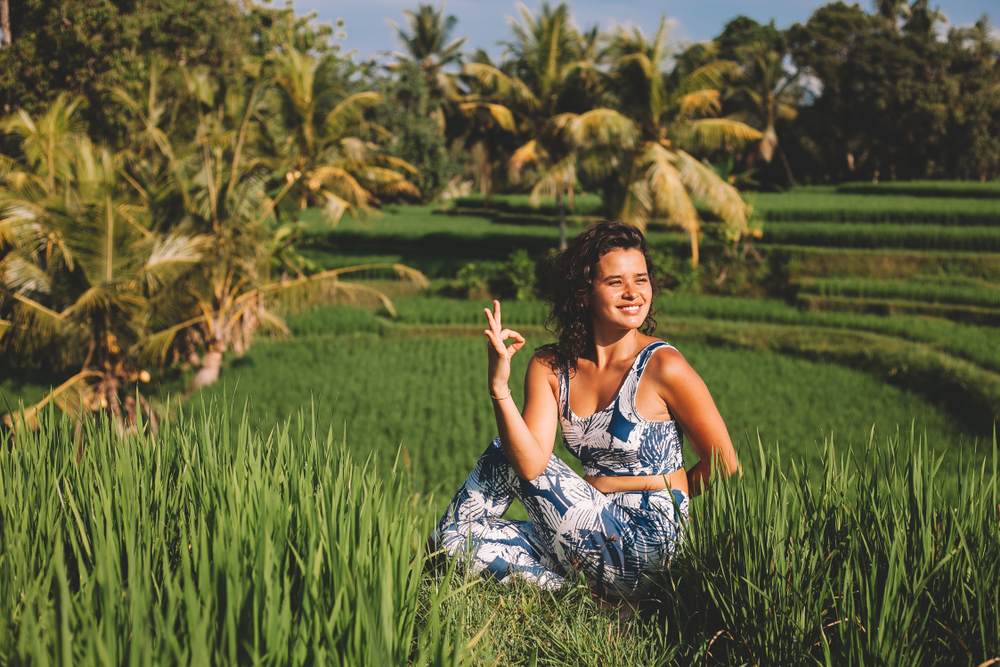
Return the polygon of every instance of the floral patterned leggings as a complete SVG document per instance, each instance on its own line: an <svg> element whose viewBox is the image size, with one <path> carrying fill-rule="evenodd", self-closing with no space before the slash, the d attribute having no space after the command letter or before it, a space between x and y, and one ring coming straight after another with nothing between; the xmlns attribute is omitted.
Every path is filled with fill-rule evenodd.
<svg viewBox="0 0 1000 667"><path fill-rule="evenodd" d="M435 538L449 556L466 555L473 572L507 582L517 575L544 588L555 589L581 574L599 595L640 596L651 582L649 576L666 566L677 549L689 514L689 498L684 492L667 490L601 493L554 455L541 475L529 482L520 479L508 463L497 438L492 442L458 492L435 530ZM515 497L522 503L532 521L507 520L502 518Z"/></svg>

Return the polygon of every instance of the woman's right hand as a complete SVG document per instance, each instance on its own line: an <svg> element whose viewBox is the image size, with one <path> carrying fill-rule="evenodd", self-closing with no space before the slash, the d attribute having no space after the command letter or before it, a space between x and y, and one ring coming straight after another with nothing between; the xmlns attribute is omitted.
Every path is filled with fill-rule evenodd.
<svg viewBox="0 0 1000 667"><path fill-rule="evenodd" d="M503 396L509 394L510 361L513 356L525 343L524 337L516 331L502 328L500 302L494 299L494 308L492 312L488 309L484 309L489 323L489 328L484 331L489 340L488 347L489 366L488 377L490 392L492 396ZM511 337L515 340L509 347L505 345L505 341Z"/></svg>

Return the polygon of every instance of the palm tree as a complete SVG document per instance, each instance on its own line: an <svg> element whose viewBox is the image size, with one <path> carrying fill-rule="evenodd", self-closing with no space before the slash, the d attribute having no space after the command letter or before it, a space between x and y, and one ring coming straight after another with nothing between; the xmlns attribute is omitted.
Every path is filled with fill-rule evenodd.
<svg viewBox="0 0 1000 667"><path fill-rule="evenodd" d="M303 177L266 149L276 144L267 127L270 75L255 67L246 81L219 82L203 71L176 70L175 86L164 96L162 78L154 64L148 87L136 96L117 88L111 96L133 113L131 150L115 155L90 143L75 115L77 103L60 96L40 119L18 112L1 129L20 136L21 158L0 158L0 348L36 356L46 353L61 368L80 362L74 351L87 354L80 370L36 405L6 420L33 426L39 408L51 400L78 418L89 410L109 410L121 434L137 427L138 412L144 410L155 427L155 416L144 396L128 389L138 380L149 380L145 365L161 363L178 336L196 331L209 349L194 384L199 387L217 379L223 351L246 349L258 328L287 331L277 309L300 307L327 300L334 293L374 292L392 313L392 303L378 290L340 280L345 273L379 266L353 267L306 276L289 243L300 226L277 210ZM399 274L426 285L424 276L404 266L390 266ZM275 281L271 274L277 265L296 273ZM365 174L362 179L378 180L379 175ZM283 176L273 190L275 173Z"/></svg>
<svg viewBox="0 0 1000 667"><path fill-rule="evenodd" d="M454 15L444 16L444 3L436 10L429 4L420 4L417 11L404 10L409 28L409 32L391 21L387 21L405 46L406 54L396 54L402 59L412 60L423 73L428 91L443 105L456 101L459 96L456 72L448 72L444 69L450 65L459 66L461 62L461 49L468 38L464 37L449 41L458 20ZM436 111L436 119L443 135L445 130L445 114L439 107Z"/></svg>
<svg viewBox="0 0 1000 667"><path fill-rule="evenodd" d="M797 77L786 73L782 64L782 54L770 48L764 42L756 42L741 49L741 71L736 79L736 84L726 94L743 108L733 117L744 121L760 130L764 134L757 145L757 155L769 164L777 150L782 159L790 184L795 185L795 180L787 160L780 148L775 127L779 120L794 120L798 114L795 104L799 98L800 92L796 82Z"/></svg>
<svg viewBox="0 0 1000 667"><path fill-rule="evenodd" d="M893 31L898 30L899 18L909 19L912 13L910 6L906 0L875 0L876 13L886 19L890 21Z"/></svg>
<svg viewBox="0 0 1000 667"><path fill-rule="evenodd" d="M692 262L696 267L699 261L698 240L702 221L691 198L697 198L722 220L725 237L733 242L752 232L747 224L750 211L735 188L717 176L711 168L684 149L715 151L739 148L762 138L761 133L742 122L718 117L721 107L720 87L725 77L734 73L736 65L725 61L715 61L698 68L670 88L662 68L671 55L665 16L655 36L649 41L637 27L630 31L620 26L612 36L609 47L611 65L610 82L623 112L637 124L639 138L633 149L627 152L619 167L605 184L605 204L616 218L644 228L650 219L660 218L687 231L691 239Z"/></svg>
<svg viewBox="0 0 1000 667"><path fill-rule="evenodd" d="M278 156L287 167L290 201L303 208L321 203L329 220L335 224L345 211L363 217L370 215L377 196L395 196L420 197L420 191L406 177L417 173L416 169L403 160L379 152L378 147L364 138L369 129L363 114L382 101L376 92L344 93L333 76L312 57L288 47L276 60L275 89L279 100L281 122L268 128L276 145Z"/></svg>
<svg viewBox="0 0 1000 667"><path fill-rule="evenodd" d="M190 97L186 103L194 112L193 138L175 148L167 137L160 138L161 165L180 164L167 180L172 195L158 197L156 206L175 211L180 201L188 225L209 237L200 278L190 286L196 302L187 317L150 338L142 350L149 359L162 359L180 332L197 330L207 349L192 385L196 389L216 382L224 354L231 349L242 355L260 328L287 335L287 328L278 313L292 302L299 307L326 300L336 292L375 292L392 313L392 305L382 293L366 286L342 282L339 277L356 267L306 275L306 263L294 251L294 241L308 226L299 219L301 209L323 202L327 220L335 224L345 211L368 215L374 190L380 194L415 194L415 188L393 166L409 167L404 162L375 153L373 147L351 133L363 130L363 111L378 98L370 92L339 98L331 89L316 86L325 77L312 59L288 48L276 62L272 96L271 73L256 67L247 83L214 81L206 72L184 72ZM393 266L397 272L424 284L423 276L403 266ZM120 90L118 96L134 108L141 106Z"/></svg>
<svg viewBox="0 0 1000 667"><path fill-rule="evenodd" d="M538 207L542 194L555 197L560 221L560 248L566 247L566 224L563 196L571 192L577 181L579 151L615 143L630 142L633 132L631 122L611 109L592 109L583 113L567 109L564 98L575 72L594 70L593 63L582 59L586 45L571 24L568 4L562 3L554 9L544 2L537 18L525 7L519 4L522 22L509 21L515 39L506 44L510 60L505 70L482 63L468 63L464 70L497 92L497 102L469 101L462 108L471 109L487 105L501 123L512 124L515 116L517 130L527 141L514 151L509 163L512 180L519 181L524 167L532 164L540 174L532 191L532 204Z"/></svg>
<svg viewBox="0 0 1000 667"><path fill-rule="evenodd" d="M138 413L144 409L154 430L157 421L146 399L135 387L136 381L150 379L135 351L184 306L183 291L175 289L201 260L203 237L177 232L167 234L150 231L145 223L148 209L141 204L129 179L123 179L124 159L92 144L83 133L74 113L79 103L62 96L37 120L20 111L4 121L1 129L20 137L22 160L6 158L0 204L4 233L10 249L0 261L0 298L9 303L10 318L0 346L21 355L44 354L56 365L64 367L80 362L78 354L87 351L79 372L46 396L42 403L5 419L10 424L34 425L38 408L51 400L73 415L80 416L85 409L109 411L120 435L137 427Z"/></svg>
<svg viewBox="0 0 1000 667"><path fill-rule="evenodd" d="M10 21L9 4L9 0L0 0L0 32L2 32L2 45L5 47L12 45L12 39Z"/></svg>

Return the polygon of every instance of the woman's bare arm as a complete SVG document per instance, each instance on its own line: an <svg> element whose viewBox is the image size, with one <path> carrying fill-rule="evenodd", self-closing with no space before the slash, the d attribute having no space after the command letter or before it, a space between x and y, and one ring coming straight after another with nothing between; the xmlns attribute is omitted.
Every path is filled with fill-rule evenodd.
<svg viewBox="0 0 1000 667"><path fill-rule="evenodd" d="M737 457L725 425L705 383L677 350L670 348L653 357L658 368L654 376L659 379L658 393L666 401L668 408L700 459L698 463L688 471L688 488L692 497L700 494L706 487L714 465L720 465L722 475L727 476L736 472L739 468Z"/></svg>
<svg viewBox="0 0 1000 667"><path fill-rule="evenodd" d="M552 453L556 432L558 408L555 396L555 378L551 367L536 355L531 361L525 379L525 397L523 413L519 413L509 391L510 359L524 344L524 338L516 332L502 327L500 304L495 300L493 312L485 311L491 326L484 332L489 339L489 368L488 377L490 394L493 398L494 410L502 448L515 473L522 479L531 480L538 476L547 466ZM516 342L507 348L504 342L511 337Z"/></svg>
<svg viewBox="0 0 1000 667"><path fill-rule="evenodd" d="M516 404L511 399L494 401L494 410L502 447L507 458L515 472L521 478L530 481L542 473L547 466L553 450L556 433L558 408L549 379L553 373L537 355L531 361L525 377L525 399L522 413L517 412Z"/></svg>

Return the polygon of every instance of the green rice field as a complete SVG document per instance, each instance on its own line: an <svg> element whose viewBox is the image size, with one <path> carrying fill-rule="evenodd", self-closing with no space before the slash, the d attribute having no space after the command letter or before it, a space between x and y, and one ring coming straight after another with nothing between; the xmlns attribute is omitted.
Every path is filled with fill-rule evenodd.
<svg viewBox="0 0 1000 667"><path fill-rule="evenodd" d="M803 187L788 193L757 193L746 196L765 222L782 222L803 221L853 223L931 224L945 226L1000 225L1000 201L996 198L961 198L953 196L933 196L907 197L884 193L860 194L837 192L830 188L809 188Z"/></svg>
<svg viewBox="0 0 1000 667"><path fill-rule="evenodd" d="M389 282L393 272L367 271L353 276L391 292L398 318L371 303L346 301L287 316L290 339L259 338L244 356L226 355L219 383L190 395L183 391L194 369L172 366L143 389L164 414L159 433L117 438L103 419L86 423L79 441L64 415L49 407L37 432L9 434L0 450L0 664L525 665L967 665L1000 665L1000 484L995 422L1000 412L1000 327L946 319L961 316L988 322L1000 304L1000 183L917 183L844 184L748 195L765 235L743 259L763 279L774 252L785 275L784 300L689 293L725 289L716 263L725 251L707 224L700 281L658 297L658 335L676 345L708 385L734 441L743 470L694 501L688 539L649 597L630 607L595 600L582 583L555 593L474 578L428 549L430 529L497 429L485 383L484 299L450 299L437 292L471 264L480 272L496 271L517 248L539 261L559 243L552 200L532 209L524 195L490 197L494 217L438 214L435 206L386 205L373 220L316 223L300 249L320 270L373 262L403 262L432 278L430 292ZM522 401L521 379L533 348L549 341L544 302L505 300L505 324L524 331L529 344L515 357L512 396ZM34 401L67 374L33 372L13 357L0 360L0 413ZM687 236L656 227L648 235L651 245L677 262L686 262ZM597 215L600 198L579 194L574 214ZM882 314L845 311L876 301ZM474 196L453 203L465 209L485 204ZM581 469L557 439L556 454Z"/></svg>
<svg viewBox="0 0 1000 667"><path fill-rule="evenodd" d="M968 305L995 308L1000 307L1000 284L986 284L968 279L939 279L920 281L872 281L852 279L832 279L820 280L803 285L804 291L825 296L846 296L864 298L897 299L936 303Z"/></svg>
<svg viewBox="0 0 1000 667"><path fill-rule="evenodd" d="M880 225L865 223L795 222L769 222L764 225L762 242L770 244L839 248L943 250L975 252L1000 252L1000 225L990 226L953 226L937 224L911 224Z"/></svg>
<svg viewBox="0 0 1000 667"><path fill-rule="evenodd" d="M361 458L374 454L387 465L402 446L412 462L414 481L420 489L456 489L496 433L492 408L485 390L486 349L473 330L458 336L382 338L371 334L302 337L290 342L257 346L248 354L229 363L222 382L204 391L196 400L208 404L225 399L238 406L250 405L255 427L267 430L285 421L303 405L314 405L321 431L332 425L337 433L353 434L366 445L354 455ZM759 438L770 452L778 445L786 457L816 462L825 436L843 444L865 442L874 426L879 441L915 426L938 451L954 453L973 446L977 435L966 431L945 412L910 394L856 371L828 364L818 364L774 354L750 353L677 342L681 350L710 387L734 441L743 450ZM529 355L515 356L515 377L522 378ZM522 399L520 381L510 382L516 401ZM547 340L529 337L528 349ZM559 444L557 453L570 458Z"/></svg>

